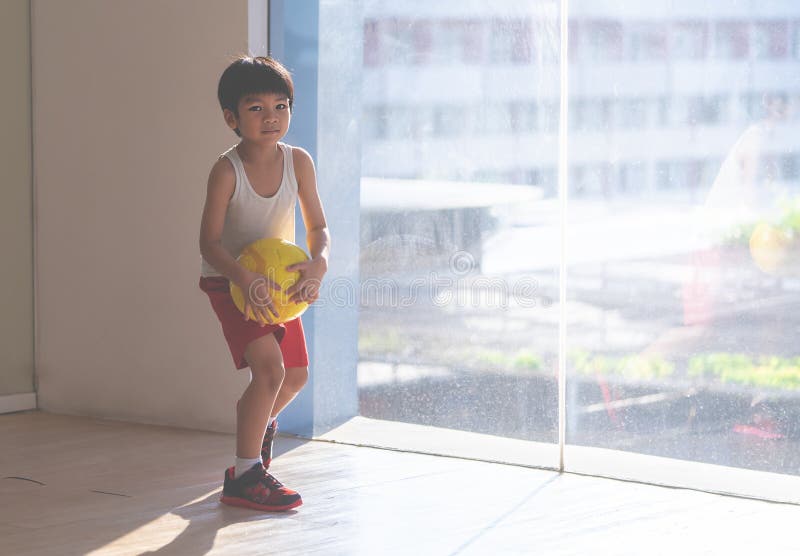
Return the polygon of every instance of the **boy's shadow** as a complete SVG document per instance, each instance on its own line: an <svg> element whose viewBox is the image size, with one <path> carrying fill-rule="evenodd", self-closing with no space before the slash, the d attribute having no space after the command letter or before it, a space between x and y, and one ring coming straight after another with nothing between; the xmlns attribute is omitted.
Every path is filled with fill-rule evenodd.
<svg viewBox="0 0 800 556"><path fill-rule="evenodd" d="M243 508L233 507L220 503L221 489L217 489L202 499L186 505L175 508L169 512L180 517L189 522L182 532L167 544L156 550L140 553L144 555L203 555L211 551L219 531L233 524L252 521L279 520L293 517L298 510L292 510L284 512L260 512ZM276 457L297 447L305 442L295 439L286 439L282 441L283 449L276 449Z"/></svg>
<svg viewBox="0 0 800 556"><path fill-rule="evenodd" d="M184 555L193 554L200 555L209 553L213 547L218 532L231 524L249 521L257 521L289 518L296 514L296 509L287 512L261 513L241 508L237 508L224 505L219 502L221 492L217 491L194 503L174 509L170 512L183 518L189 522L188 526L170 542L156 550L142 553L144 555Z"/></svg>

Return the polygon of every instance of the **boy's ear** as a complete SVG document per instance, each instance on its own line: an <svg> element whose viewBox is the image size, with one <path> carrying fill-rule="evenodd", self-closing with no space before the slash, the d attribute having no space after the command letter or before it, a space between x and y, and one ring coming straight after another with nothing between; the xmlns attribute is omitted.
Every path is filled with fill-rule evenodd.
<svg viewBox="0 0 800 556"><path fill-rule="evenodd" d="M238 126L238 119L236 115L229 109L223 109L223 115L226 123L231 129L235 130Z"/></svg>

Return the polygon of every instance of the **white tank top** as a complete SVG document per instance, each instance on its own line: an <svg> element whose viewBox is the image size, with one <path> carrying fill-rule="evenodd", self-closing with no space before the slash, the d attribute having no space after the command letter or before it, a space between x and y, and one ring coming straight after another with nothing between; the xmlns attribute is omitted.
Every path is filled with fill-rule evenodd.
<svg viewBox="0 0 800 556"><path fill-rule="evenodd" d="M223 154L232 164L235 171L235 189L228 206L221 238L222 247L236 259L247 245L261 238L276 237L295 242L295 210L298 192L298 185L294 171L292 146L279 142L278 146L283 151L283 176L277 192L272 197L263 197L254 190L248 179L242 162L234 146ZM201 276L206 277L223 276L201 257Z"/></svg>

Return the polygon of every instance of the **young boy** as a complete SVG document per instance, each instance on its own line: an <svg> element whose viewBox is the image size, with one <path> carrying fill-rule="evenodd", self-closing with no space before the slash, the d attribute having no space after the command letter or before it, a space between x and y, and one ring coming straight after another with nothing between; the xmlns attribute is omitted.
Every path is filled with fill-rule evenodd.
<svg viewBox="0 0 800 556"><path fill-rule="evenodd" d="M271 461L272 443L277 427L276 416L295 396L308 380L308 359L301 321L297 319L280 325L273 323L274 308L269 293L280 288L274 282L241 266L236 259L246 245L264 237L278 237L294 242L294 217L296 203L299 199L311 260L287 267L300 272L300 280L286 291L292 300L312 303L318 296L320 282L326 271L330 238L317 188L313 162L307 151L280 142L289 129L294 93L291 75L279 62L267 57L240 57L224 71L219 81L218 96L226 123L242 140L219 157L210 172L200 232L200 249L202 256L200 288L207 293L221 324L237 369L250 368L252 379L237 404L236 464L226 471L221 502L266 511L283 511L302 505L300 494L284 486L266 471ZM230 281L240 286L245 295L245 316L251 311L258 321L248 320L235 306L229 293Z"/></svg>

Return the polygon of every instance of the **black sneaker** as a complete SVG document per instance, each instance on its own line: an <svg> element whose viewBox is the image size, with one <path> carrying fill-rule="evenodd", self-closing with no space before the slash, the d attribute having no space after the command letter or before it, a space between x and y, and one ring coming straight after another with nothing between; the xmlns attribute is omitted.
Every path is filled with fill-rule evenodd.
<svg viewBox="0 0 800 556"><path fill-rule="evenodd" d="M226 470L221 502L228 505L266 511L285 511L302 505L302 500L299 494L283 485L267 472L261 463L257 463L237 479L235 479L235 468L231 467Z"/></svg>
<svg viewBox="0 0 800 556"><path fill-rule="evenodd" d="M274 438L276 434L278 426L277 418L267 429L262 443L261 454L264 467L268 469L272 459L272 450Z"/></svg>

